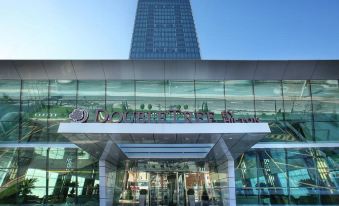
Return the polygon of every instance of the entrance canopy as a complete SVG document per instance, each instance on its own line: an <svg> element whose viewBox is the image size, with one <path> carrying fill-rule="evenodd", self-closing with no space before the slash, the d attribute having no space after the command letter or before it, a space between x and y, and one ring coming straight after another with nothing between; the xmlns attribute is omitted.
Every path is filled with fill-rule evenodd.
<svg viewBox="0 0 339 206"><path fill-rule="evenodd" d="M127 159L202 159L207 157L211 152L217 143L222 138L228 148L224 148L234 159L250 148L267 134L271 132L268 123L119 123L60 123L58 133L62 133L74 143L91 154L100 158L108 158L117 160L122 158Z"/></svg>

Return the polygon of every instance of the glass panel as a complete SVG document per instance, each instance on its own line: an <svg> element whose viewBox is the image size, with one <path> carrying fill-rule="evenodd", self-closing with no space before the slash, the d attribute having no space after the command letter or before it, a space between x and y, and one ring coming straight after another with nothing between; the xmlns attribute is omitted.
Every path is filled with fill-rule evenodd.
<svg viewBox="0 0 339 206"><path fill-rule="evenodd" d="M0 121L0 142L6 143L11 142L17 142L19 137L19 132L20 128L19 126L19 122L10 122Z"/></svg>
<svg viewBox="0 0 339 206"><path fill-rule="evenodd" d="M61 169L72 170L76 168L76 149L70 148L51 148L49 152L49 168L50 170L57 169Z"/></svg>
<svg viewBox="0 0 339 206"><path fill-rule="evenodd" d="M69 120L69 115L76 107L76 101L68 100L70 101L64 100L58 100L56 101L49 101L49 121L53 122L56 121L65 121Z"/></svg>
<svg viewBox="0 0 339 206"><path fill-rule="evenodd" d="M311 88L312 92L313 100L333 99L339 99L339 85L338 80L311 80Z"/></svg>
<svg viewBox="0 0 339 206"><path fill-rule="evenodd" d="M48 101L22 101L21 106L22 106L23 116L23 122L33 121L36 122L43 122L47 120L48 116Z"/></svg>
<svg viewBox="0 0 339 206"><path fill-rule="evenodd" d="M322 158L326 161L326 166L331 170L338 170L339 168L339 148L323 148L319 149L320 154ZM334 176L332 177L336 179L335 182L339 181L339 180L337 176ZM339 183L339 182L338 182L337 186Z"/></svg>
<svg viewBox="0 0 339 206"><path fill-rule="evenodd" d="M173 98L188 99L194 99L194 82L192 81L166 81L165 89L166 93L165 92L166 100L168 100Z"/></svg>
<svg viewBox="0 0 339 206"><path fill-rule="evenodd" d="M195 101L193 100L188 100L182 101L182 99L180 100L167 100L166 103L166 111L175 110L179 110L183 112L185 111L190 112L195 112ZM184 122L184 116L181 114L177 114L176 117L177 121L181 121ZM166 118L168 121L172 122L174 119L173 114L168 114ZM194 121L194 116L192 113L192 121Z"/></svg>
<svg viewBox="0 0 339 206"><path fill-rule="evenodd" d="M78 95L78 99L81 100L105 100L105 81L101 81L85 80L80 80L82 81L78 81L78 88L79 86Z"/></svg>
<svg viewBox="0 0 339 206"><path fill-rule="evenodd" d="M311 100L310 89L310 85L308 81L306 80L284 80L283 83L283 90L284 100Z"/></svg>
<svg viewBox="0 0 339 206"><path fill-rule="evenodd" d="M226 105L226 110L233 111L234 115L240 118L244 118L253 117L255 113L254 112L254 99L252 81L238 80L236 81L225 81L225 85Z"/></svg>
<svg viewBox="0 0 339 206"><path fill-rule="evenodd" d="M114 112L134 112L136 108L135 107L135 101L128 101L123 100L119 101L109 101L105 104L107 104L107 110L111 115ZM152 111L153 106L151 107L147 105L145 105L144 110L149 110L150 107ZM139 105L139 108L137 108L138 111L141 110Z"/></svg>
<svg viewBox="0 0 339 206"><path fill-rule="evenodd" d="M52 101L71 100L76 100L76 93L77 85L77 81L73 80L51 80L50 83L50 100Z"/></svg>
<svg viewBox="0 0 339 206"><path fill-rule="evenodd" d="M258 179L258 169L256 168L240 168L242 169L237 169L235 170L236 178L236 187L239 188L245 188L256 187Z"/></svg>
<svg viewBox="0 0 339 206"><path fill-rule="evenodd" d="M197 81L195 82L196 94L196 98L205 99L216 99L223 100L224 98L224 81Z"/></svg>
<svg viewBox="0 0 339 206"><path fill-rule="evenodd" d="M46 80L25 80L24 82L23 80L22 91L22 99L25 100L47 100L48 98L48 90L49 82Z"/></svg>
<svg viewBox="0 0 339 206"><path fill-rule="evenodd" d="M236 199L237 205L258 205L259 203L258 189L256 188L251 188L241 189L237 188L236 191Z"/></svg>
<svg viewBox="0 0 339 206"><path fill-rule="evenodd" d="M339 129L338 131L339 126L339 122L314 122L315 132L315 137L316 141L338 141L339 137Z"/></svg>
<svg viewBox="0 0 339 206"><path fill-rule="evenodd" d="M317 189L310 187L302 186L304 187L290 188L290 196L291 204L302 205L319 205L318 201L319 199L319 192Z"/></svg>
<svg viewBox="0 0 339 206"><path fill-rule="evenodd" d="M107 90L106 92L107 96L107 100L135 100L135 82L133 81L126 80L118 81L120 80L116 80L112 81L107 81Z"/></svg>
<svg viewBox="0 0 339 206"><path fill-rule="evenodd" d="M275 121L284 119L283 118L283 105L282 101L277 100L271 101L268 100L264 101L257 101L255 102L256 112L256 116L261 120L275 120Z"/></svg>
<svg viewBox="0 0 339 206"><path fill-rule="evenodd" d="M48 140L47 126L47 122L42 123L44 124L39 124L31 122L25 122L22 127L21 132L20 142L35 142L46 143Z"/></svg>
<svg viewBox="0 0 339 206"><path fill-rule="evenodd" d="M337 188L335 189L319 189L320 195L320 204L323 205L337 205L339 201L339 192Z"/></svg>
<svg viewBox="0 0 339 206"><path fill-rule="evenodd" d="M253 92L252 81L242 80L233 80L231 81L225 81L225 91L226 99L240 99L238 98L249 100L253 100Z"/></svg>
<svg viewBox="0 0 339 206"><path fill-rule="evenodd" d="M18 198L19 202L26 204L31 203L37 203L41 202L46 195L46 169L47 149L37 148L32 149L28 148L26 149L20 149L19 154L18 182L20 194Z"/></svg>
<svg viewBox="0 0 339 206"><path fill-rule="evenodd" d="M13 182L16 181L16 173L18 166L17 158L18 159L17 149L9 149L1 148L0 151L1 158L0 165L0 186L2 187L6 187L6 188L11 187L12 184L13 186Z"/></svg>
<svg viewBox="0 0 339 206"><path fill-rule="evenodd" d="M22 104L23 115L22 124L21 141L26 142L33 142L38 141L47 142L48 138L47 130L48 108L48 102L46 101L23 101Z"/></svg>
<svg viewBox="0 0 339 206"><path fill-rule="evenodd" d="M61 141L65 142L69 142L70 141L66 138L65 138L63 134L58 134L57 132L60 122L70 122L69 115L76 107L76 101L68 100L52 100L54 101L49 101L49 114L48 123L49 141L52 142L61 142Z"/></svg>
<svg viewBox="0 0 339 206"><path fill-rule="evenodd" d="M104 109L106 108L105 101L80 101L76 102L78 103L77 107L83 109L84 109L89 113L89 117L87 122L95 122L96 110L99 109Z"/></svg>
<svg viewBox="0 0 339 206"><path fill-rule="evenodd" d="M235 164L236 168L257 168L257 164L256 153L255 151L247 151L247 152L243 154L239 157L237 159Z"/></svg>
<svg viewBox="0 0 339 206"><path fill-rule="evenodd" d="M146 112L155 112L164 111L166 110L166 106L165 101L155 100L143 100L145 101L139 100L141 101L136 101L136 107L135 111ZM152 116L154 117L151 118L157 120L157 117ZM145 115L147 119L147 114L145 114ZM168 119L167 117L166 119Z"/></svg>
<svg viewBox="0 0 339 206"><path fill-rule="evenodd" d="M312 121L312 108L311 101L289 101L285 100L284 102L285 116L285 120L301 120Z"/></svg>
<svg viewBox="0 0 339 206"><path fill-rule="evenodd" d="M283 149L268 149L270 150L266 150L258 151L259 165L260 169L259 170L259 183L260 187L276 188L278 189L283 187L287 187L287 182L286 163L286 159L285 150Z"/></svg>
<svg viewBox="0 0 339 206"><path fill-rule="evenodd" d="M151 100L149 101L146 100L142 101L136 101L136 111L142 111L146 112L151 111L165 111L166 109L165 101L155 100Z"/></svg>
<svg viewBox="0 0 339 206"><path fill-rule="evenodd" d="M50 170L48 174L49 174L49 181L48 196L48 200L47 200L49 204L58 205L58 204L63 205L74 205L76 201L76 193L77 189L76 174L71 171L64 169L59 169L57 170Z"/></svg>
<svg viewBox="0 0 339 206"><path fill-rule="evenodd" d="M316 121L339 121L339 100L332 100L334 99L327 101L313 101L313 103L314 117Z"/></svg>
<svg viewBox="0 0 339 206"><path fill-rule="evenodd" d="M282 100L282 95L281 82L279 81L255 81L254 83L254 87L255 99L258 100Z"/></svg>
<svg viewBox="0 0 339 206"><path fill-rule="evenodd" d="M288 151L287 149L288 157L288 164L291 170L292 169L296 169L311 168L315 168L315 158L311 149L289 149Z"/></svg>
<svg viewBox="0 0 339 206"><path fill-rule="evenodd" d="M224 122L223 121L221 114L224 110L225 112L225 102L223 101L213 101L209 100L205 101L200 100L196 102L196 112L214 112L215 116L215 120L220 122ZM207 118L204 114L204 119L208 120L207 119ZM235 117L239 117L236 115L235 113Z"/></svg>
<svg viewBox="0 0 339 206"><path fill-rule="evenodd" d="M165 95L165 90L164 81L137 81L135 82L136 86L136 99L138 100L142 100L163 99L164 101Z"/></svg>
<svg viewBox="0 0 339 206"><path fill-rule="evenodd" d="M287 161L288 166L289 182L291 188L290 191L293 198L300 199L300 201L305 201L302 196L306 196L309 194L317 194L309 191L310 187L313 190L317 188L318 182L318 175L316 167L316 161L315 154L313 149L287 149L288 157L288 163ZM300 190L298 193L294 188L299 188Z"/></svg>
<svg viewBox="0 0 339 206"><path fill-rule="evenodd" d="M195 101L193 100L166 100L166 110L178 110L191 112L195 112Z"/></svg>
<svg viewBox="0 0 339 206"><path fill-rule="evenodd" d="M254 101L248 100L229 100L231 101L226 100L226 110L231 111L236 117L243 118L254 117L255 114L254 109Z"/></svg>
<svg viewBox="0 0 339 206"><path fill-rule="evenodd" d="M286 142L305 141L313 141L312 124L312 122L291 122L276 121L268 123L271 130L271 133L267 135L266 136L262 141L263 142L281 142L288 141Z"/></svg>
<svg viewBox="0 0 339 206"><path fill-rule="evenodd" d="M19 115L20 103L19 101L7 100L3 100L1 101L0 102L0 121L19 121L20 113Z"/></svg>
<svg viewBox="0 0 339 206"><path fill-rule="evenodd" d="M17 203L16 198L18 194L19 196L18 185L18 180L17 176L18 166L18 156L17 149L7 149L1 148L0 151L1 160L0 163L0 204L3 205L12 205Z"/></svg>
<svg viewBox="0 0 339 206"><path fill-rule="evenodd" d="M9 100L10 101L15 100L19 100L20 98L20 92L21 82L18 80L0 80L0 101L5 101Z"/></svg>

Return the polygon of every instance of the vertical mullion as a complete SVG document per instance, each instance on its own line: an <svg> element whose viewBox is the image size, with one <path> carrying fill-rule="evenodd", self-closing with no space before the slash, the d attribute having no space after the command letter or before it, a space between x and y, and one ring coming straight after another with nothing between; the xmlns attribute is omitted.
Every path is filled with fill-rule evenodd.
<svg viewBox="0 0 339 206"><path fill-rule="evenodd" d="M76 100L75 98L76 105L75 105L77 109L78 107L78 102L79 88L79 80L76 80Z"/></svg>
<svg viewBox="0 0 339 206"><path fill-rule="evenodd" d="M224 92L223 90L224 94L224 107L225 111L227 111L227 107L226 92L226 80L223 80L223 88ZM223 123L223 120L222 121Z"/></svg>
<svg viewBox="0 0 339 206"><path fill-rule="evenodd" d="M196 115L197 109L196 111L197 107L197 102L196 87L196 80L193 80L194 88L194 112Z"/></svg>
<svg viewBox="0 0 339 206"><path fill-rule="evenodd" d="M256 169L257 176L256 174L257 178L257 185L256 183L257 187L256 185L257 188L256 188L258 192L257 199L258 199L257 202L259 206L260 204L260 198L261 190L259 182L259 171L261 168L260 160L259 156L259 152L258 151L260 150L255 150L256 165L257 167L256 166L257 171Z"/></svg>
<svg viewBox="0 0 339 206"><path fill-rule="evenodd" d="M105 109L106 111L107 109L107 81L105 78L105 89L104 87L105 91L105 95L104 93L105 97L104 98L105 104L104 103L105 107L104 105Z"/></svg>
<svg viewBox="0 0 339 206"><path fill-rule="evenodd" d="M46 197L48 197L49 193L49 156L50 148L47 148L46 161ZM45 203L44 201L43 204L48 204L48 198Z"/></svg>
<svg viewBox="0 0 339 206"><path fill-rule="evenodd" d="M17 142L19 143L21 142L22 134L22 125L23 119L22 114L23 116L23 112L22 103L23 105L22 96L23 80L20 80L20 87L19 102L20 100L19 105L19 123L18 127L19 129Z"/></svg>
<svg viewBox="0 0 339 206"><path fill-rule="evenodd" d="M75 183L76 181L75 190L75 196L76 194L75 202L77 205L78 201L78 189L79 185L78 180L78 174L79 176L78 171L78 149L74 149L75 151L75 169L74 167L76 179Z"/></svg>
<svg viewBox="0 0 339 206"><path fill-rule="evenodd" d="M18 148L16 148L17 154L16 153L17 159L16 158L17 164L16 178L15 182L16 182L15 188L16 186L16 191L18 191L15 196L16 196L16 200L15 203L19 205L20 205L19 202L19 181L18 183L19 178L17 177L19 177L19 173L20 169L19 168L20 166L19 161L20 163L19 157L20 159L20 149Z"/></svg>
<svg viewBox="0 0 339 206"><path fill-rule="evenodd" d="M133 81L134 83L134 107L133 114L134 114L135 111L136 113L137 101L136 90L137 88L135 87L137 87L136 83L137 85L137 80L134 79ZM133 115L133 120L132 121L132 122L135 121L135 115Z"/></svg>
<svg viewBox="0 0 339 206"><path fill-rule="evenodd" d="M282 99L283 109L282 107L283 111L283 116L282 117L284 122L287 121L286 118L285 106L285 102L284 89L283 90L284 86L283 88L284 85L282 80L280 81L281 85L281 89Z"/></svg>
<svg viewBox="0 0 339 206"><path fill-rule="evenodd" d="M314 142L316 142L315 127L315 116L314 105L313 98L312 89L312 85L310 80L307 80L309 84L309 89L311 101L312 117L312 138Z"/></svg>
<svg viewBox="0 0 339 206"><path fill-rule="evenodd" d="M251 80L252 84L252 91L253 99L253 103L254 109L253 107L254 111L254 117L258 118L257 117L256 106L256 102L255 87L255 80Z"/></svg>
<svg viewBox="0 0 339 206"><path fill-rule="evenodd" d="M23 80L20 80L20 90L19 99L20 103L18 104L20 105L19 108L20 113L19 118L19 130L18 143L22 142L21 141L22 135L22 128L23 116L22 118L23 113L22 102L22 94L23 84ZM17 163L16 180L16 190L19 191L19 184L18 180L20 168L19 169L20 165L20 147L18 148L16 148L17 154L17 160L16 158ZM16 204L19 204L19 192L17 192L15 196L16 196Z"/></svg>
<svg viewBox="0 0 339 206"><path fill-rule="evenodd" d="M50 89L51 83L50 85L50 80L48 80L48 87L47 87L48 89L47 94L48 92L47 96L48 94L47 103L47 123L46 121L47 125L45 126L47 126L46 130L47 140L48 144L50 141L49 129L50 109Z"/></svg>
<svg viewBox="0 0 339 206"><path fill-rule="evenodd" d="M289 169L288 165L289 165L288 161L289 163L288 158L288 154L287 149L284 149L285 155L285 167L286 171L287 183L286 187L287 185L288 200L288 204L291 204L291 200L290 181L289 173Z"/></svg>

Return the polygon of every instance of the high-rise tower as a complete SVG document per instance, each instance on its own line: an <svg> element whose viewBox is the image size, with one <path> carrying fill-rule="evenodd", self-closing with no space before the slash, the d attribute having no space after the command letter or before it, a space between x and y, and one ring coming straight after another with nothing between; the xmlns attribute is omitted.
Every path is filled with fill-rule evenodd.
<svg viewBox="0 0 339 206"><path fill-rule="evenodd" d="M200 59L200 51L195 28L190 2L190 0L139 0L136 15L132 42L130 54L130 59Z"/></svg>

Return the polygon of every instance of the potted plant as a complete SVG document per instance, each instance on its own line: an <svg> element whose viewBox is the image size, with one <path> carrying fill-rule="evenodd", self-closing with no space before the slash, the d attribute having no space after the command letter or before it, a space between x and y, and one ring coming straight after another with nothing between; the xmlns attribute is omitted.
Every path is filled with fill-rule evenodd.
<svg viewBox="0 0 339 206"><path fill-rule="evenodd" d="M145 206L146 204L146 196L148 191L146 189L142 189L140 190L139 201L139 205L141 206Z"/></svg>
<svg viewBox="0 0 339 206"><path fill-rule="evenodd" d="M21 203L25 203L27 202L29 198L29 194L31 194L33 189L35 188L34 184L37 182L37 178L32 178L30 179L26 179L19 183L19 202Z"/></svg>
<svg viewBox="0 0 339 206"><path fill-rule="evenodd" d="M189 204L187 205L191 206L195 206L195 194L194 196L195 192L194 189L190 188L189 190L188 188L187 194L188 196L188 200Z"/></svg>

